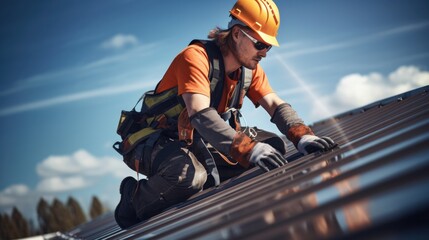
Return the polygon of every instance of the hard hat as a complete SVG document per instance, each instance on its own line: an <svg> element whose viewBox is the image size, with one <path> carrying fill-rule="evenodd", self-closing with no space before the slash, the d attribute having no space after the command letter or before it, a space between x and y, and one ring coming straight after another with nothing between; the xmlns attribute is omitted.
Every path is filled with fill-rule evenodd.
<svg viewBox="0 0 429 240"><path fill-rule="evenodd" d="M276 38L278 30L280 23L280 15L277 7L275 3L271 0L238 0L230 11L231 15L249 27L259 35L261 39L267 43L275 46L279 46L278 42Z"/></svg>

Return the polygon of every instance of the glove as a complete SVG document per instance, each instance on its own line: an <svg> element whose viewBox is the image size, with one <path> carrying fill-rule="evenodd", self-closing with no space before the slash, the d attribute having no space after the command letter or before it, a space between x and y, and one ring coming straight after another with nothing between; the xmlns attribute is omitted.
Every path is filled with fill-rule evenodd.
<svg viewBox="0 0 429 240"><path fill-rule="evenodd" d="M253 148L250 153L250 157L249 162L253 163L253 164L258 166L263 170L267 172L268 171L282 166L286 164L287 160L281 155L281 153L270 145L265 143L259 142L253 147Z"/></svg>
<svg viewBox="0 0 429 240"><path fill-rule="evenodd" d="M332 149L336 147L337 145L331 138L327 137L319 137L312 135L303 135L298 143L297 147L299 151L305 155L311 153L313 153L319 151L327 151Z"/></svg>

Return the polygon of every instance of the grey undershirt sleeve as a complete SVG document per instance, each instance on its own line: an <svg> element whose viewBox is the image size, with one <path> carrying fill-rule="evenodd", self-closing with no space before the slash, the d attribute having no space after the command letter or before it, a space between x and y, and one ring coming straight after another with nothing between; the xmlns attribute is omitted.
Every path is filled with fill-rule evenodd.
<svg viewBox="0 0 429 240"><path fill-rule="evenodd" d="M271 119L271 122L276 124L276 125L280 132L281 132L285 135L288 135L288 131L292 126L300 124L304 124L303 120L299 117L295 110L287 103L283 103L278 106L273 115Z"/></svg>
<svg viewBox="0 0 429 240"><path fill-rule="evenodd" d="M214 108L206 108L196 113L192 116L190 118L192 126L196 129L201 136L207 141L217 150L223 154L228 155L230 151L231 145L235 135L237 132L228 124L223 120Z"/></svg>

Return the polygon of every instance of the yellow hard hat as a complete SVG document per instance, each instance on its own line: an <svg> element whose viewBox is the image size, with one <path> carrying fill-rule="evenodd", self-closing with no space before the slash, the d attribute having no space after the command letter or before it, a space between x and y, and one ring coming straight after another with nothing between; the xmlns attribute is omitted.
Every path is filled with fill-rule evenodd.
<svg viewBox="0 0 429 240"><path fill-rule="evenodd" d="M276 38L278 30L280 23L280 15L277 7L275 3L271 0L238 0L230 11L231 15L249 27L259 35L261 39L267 43L275 46L279 46L278 42ZM233 23L234 20L230 21Z"/></svg>

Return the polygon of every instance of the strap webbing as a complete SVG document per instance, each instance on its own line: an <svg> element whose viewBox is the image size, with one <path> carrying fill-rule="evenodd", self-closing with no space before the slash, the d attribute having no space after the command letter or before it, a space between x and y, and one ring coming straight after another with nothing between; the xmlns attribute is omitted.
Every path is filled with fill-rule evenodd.
<svg viewBox="0 0 429 240"><path fill-rule="evenodd" d="M220 177L215 161L213 157L202 138L198 138L194 140L195 144L195 147L199 150L196 150L200 153L198 155L204 159L205 164L207 168L208 177L211 177L210 181L213 181L214 186L219 186L220 182Z"/></svg>

